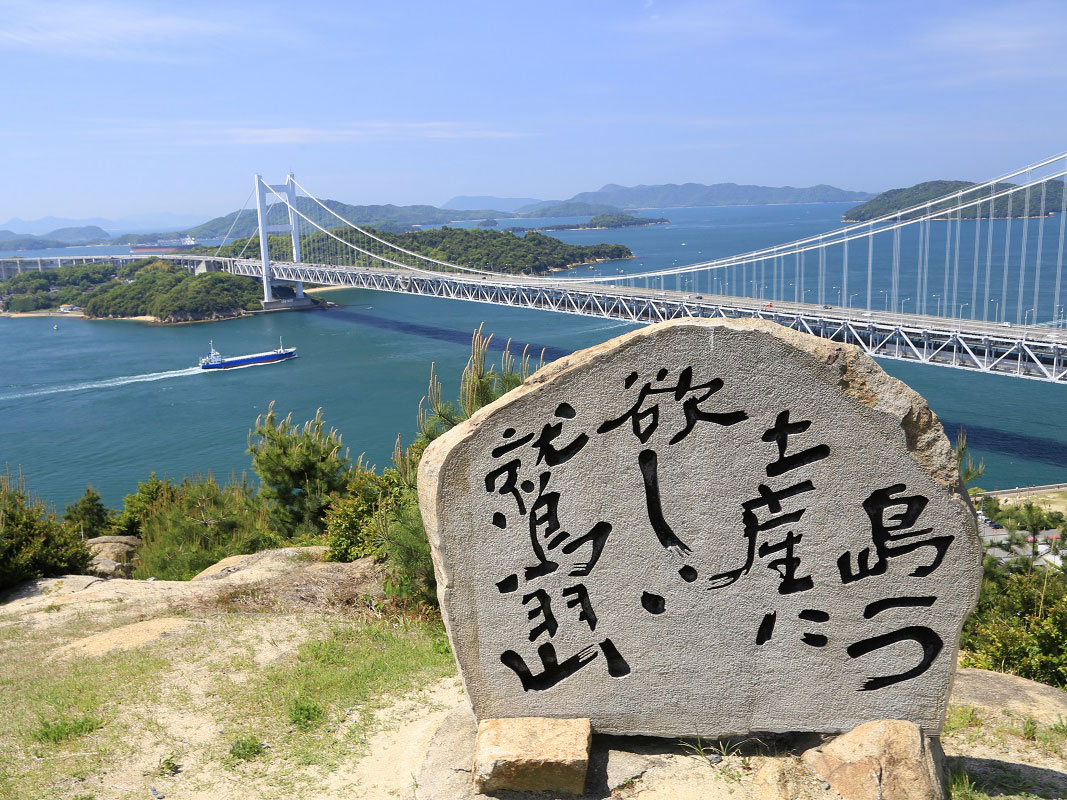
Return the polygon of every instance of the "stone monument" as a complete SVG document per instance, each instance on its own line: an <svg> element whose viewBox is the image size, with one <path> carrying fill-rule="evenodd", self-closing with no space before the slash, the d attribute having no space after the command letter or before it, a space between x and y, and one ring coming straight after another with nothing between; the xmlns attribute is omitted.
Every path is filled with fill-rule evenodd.
<svg viewBox="0 0 1067 800"><path fill-rule="evenodd" d="M874 719L910 720L929 734L941 731L962 625L978 598L982 554L973 509L960 482L954 453L937 419L915 392L886 374L862 351L757 320L684 319L653 325L557 361L431 444L419 470L420 505L433 550L443 614L470 702L478 719L525 717L586 718L602 733L720 737L759 731L843 732Z"/></svg>

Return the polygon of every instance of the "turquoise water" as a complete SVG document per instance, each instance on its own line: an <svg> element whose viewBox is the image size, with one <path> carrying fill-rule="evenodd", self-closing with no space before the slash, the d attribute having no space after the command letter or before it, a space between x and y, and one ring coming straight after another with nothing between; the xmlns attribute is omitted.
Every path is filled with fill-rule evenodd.
<svg viewBox="0 0 1067 800"><path fill-rule="evenodd" d="M6 356L0 371L0 463L23 471L32 490L60 506L78 497L89 482L114 506L152 471L174 477L209 471L222 478L249 469L247 431L272 400L281 411L303 421L322 406L328 425L339 428L353 456L364 453L371 462L386 464L398 432L410 441L419 400L424 395L432 361L444 381L446 398L454 396L468 352L471 332L482 321L500 344L509 337L547 350L549 359L610 338L633 328L610 321L452 301L345 289L327 295L342 307L325 312L265 315L223 322L164 327L124 321L86 321L58 318L0 319L0 343ZM925 396L951 432L965 424L973 451L987 464L982 486L999 488L1067 480L1067 387L885 360L882 366ZM670 217L672 225L613 231L564 232L557 235L570 242L619 241L632 247L636 259L599 266L595 271L635 270L693 261L784 241L836 227L845 204L733 208L652 210L650 215ZM279 336L299 348L300 358L280 365L205 374L191 368L211 340L224 355L260 351L275 346Z"/></svg>

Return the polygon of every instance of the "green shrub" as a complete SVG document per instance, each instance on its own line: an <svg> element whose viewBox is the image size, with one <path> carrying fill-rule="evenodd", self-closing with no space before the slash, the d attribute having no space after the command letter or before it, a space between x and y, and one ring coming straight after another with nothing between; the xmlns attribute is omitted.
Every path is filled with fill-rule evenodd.
<svg viewBox="0 0 1067 800"><path fill-rule="evenodd" d="M325 430L325 423L320 408L312 420L299 427L293 426L290 414L279 421L272 402L266 414L257 417L255 426L248 436L248 451L252 454L253 467L261 482L259 497L267 503L270 522L274 530L285 539L323 534L326 509L333 496L343 492L351 474L347 451L343 452L341 438L335 429Z"/></svg>
<svg viewBox="0 0 1067 800"><path fill-rule="evenodd" d="M54 744L58 744L75 737L85 735L102 727L103 723L98 717L90 714L86 714L75 717L64 717L57 720L49 720L42 718L39 726L33 735L36 740Z"/></svg>
<svg viewBox="0 0 1067 800"><path fill-rule="evenodd" d="M81 539L76 534L59 523L54 512L46 507L41 500L27 491L22 477L14 478L9 473L0 475L0 591L29 579L84 572L92 558Z"/></svg>
<svg viewBox="0 0 1067 800"><path fill-rule="evenodd" d="M384 507L390 506L401 496L404 486L396 469L386 469L380 474L364 466L360 460L353 469L343 495L333 497L326 511L325 520L325 531L329 547L328 560L349 562L362 557L380 554L376 533L375 515Z"/></svg>
<svg viewBox="0 0 1067 800"><path fill-rule="evenodd" d="M987 558L986 573L978 608L965 625L962 643L965 665L1011 673L1057 687L1067 687L1067 577L1062 572L1040 568L1027 571L1009 571Z"/></svg>
<svg viewBox="0 0 1067 800"><path fill-rule="evenodd" d="M376 517L376 535L381 553L391 568L394 580L385 587L392 595L427 603L436 604L436 583L430 548L423 524L415 493L413 490L392 508Z"/></svg>
<svg viewBox="0 0 1067 800"><path fill-rule="evenodd" d="M125 496L122 509L112 519L111 532L118 535L141 536L144 523L162 506L175 500L178 489L167 479L159 479L152 472L147 480L140 482L135 493Z"/></svg>
<svg viewBox="0 0 1067 800"><path fill-rule="evenodd" d="M1038 734L1037 722L1031 717L1028 716L1023 719L1022 730L1022 737L1031 741L1036 741Z"/></svg>
<svg viewBox="0 0 1067 800"><path fill-rule="evenodd" d="M76 533L82 538L93 538L106 533L111 521L111 513L103 504L100 496L90 485L81 498L67 506L63 515L63 519L69 529Z"/></svg>
<svg viewBox="0 0 1067 800"><path fill-rule="evenodd" d="M288 710L288 716L291 723L301 730L309 730L321 722L326 716L325 710L318 702L306 697L296 697L290 702Z"/></svg>
<svg viewBox="0 0 1067 800"><path fill-rule="evenodd" d="M252 760L263 754L265 751L264 745L254 737L248 736L236 738L231 745L229 752L232 759L239 760Z"/></svg>
<svg viewBox="0 0 1067 800"><path fill-rule="evenodd" d="M138 551L139 564L134 573L135 578L154 577L169 580L188 580L204 569L229 556L252 553L282 544L281 539L270 531L266 515L250 486L244 482L231 482L223 487L210 476L184 480L163 495L142 526L142 543Z"/></svg>

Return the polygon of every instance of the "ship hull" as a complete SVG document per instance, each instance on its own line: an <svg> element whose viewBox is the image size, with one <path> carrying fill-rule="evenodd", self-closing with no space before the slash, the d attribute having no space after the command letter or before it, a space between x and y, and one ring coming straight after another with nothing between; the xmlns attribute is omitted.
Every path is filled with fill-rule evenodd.
<svg viewBox="0 0 1067 800"><path fill-rule="evenodd" d="M275 363L296 358L295 348L277 352L270 352L224 359L216 363L201 364L201 370L221 370Z"/></svg>

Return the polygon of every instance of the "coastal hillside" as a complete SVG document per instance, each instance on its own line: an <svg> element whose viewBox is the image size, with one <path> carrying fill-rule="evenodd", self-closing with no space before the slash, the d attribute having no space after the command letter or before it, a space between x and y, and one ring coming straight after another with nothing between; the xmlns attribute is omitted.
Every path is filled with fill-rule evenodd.
<svg viewBox="0 0 1067 800"><path fill-rule="evenodd" d="M24 272L0 283L0 310L17 313L59 309L62 305L83 309L85 316L100 318L150 317L161 322L179 322L231 318L260 307L260 283L254 279L221 273L195 275L161 259L144 259L118 266L111 264L74 265L40 272Z"/></svg>
<svg viewBox="0 0 1067 800"><path fill-rule="evenodd" d="M334 200L324 200L324 205L345 220L353 224L388 230L405 230L418 225L439 225L459 220L492 217L508 217L513 215L499 211L486 209L462 210L441 209L430 205L352 205ZM255 209L247 209L242 212L233 212L188 229L183 233L198 238L221 238L233 227L230 236L245 237L252 235L258 227ZM328 229L336 228L343 223L309 198L297 197L296 208L308 218ZM288 222L286 208L279 203L270 208L268 218L269 224L284 224Z"/></svg>
<svg viewBox="0 0 1067 800"><path fill-rule="evenodd" d="M976 184L968 181L948 180L937 180L919 183L910 187L889 190L860 205L851 208L844 216L845 222L864 222L927 203L938 198L970 188ZM1029 206L1021 191L995 200L993 204L993 218L1001 218L1040 215L1042 205L1042 189L1036 189L1030 192ZM1045 184L1044 205L1046 215L1059 212L1062 206L1064 185L1062 181L1050 181ZM961 210L961 219L974 219L978 213L987 219L990 213L988 202ZM935 211L953 206L954 200L902 215L901 219L917 218L930 210ZM1002 183L995 186L996 193L1010 189L1014 184Z"/></svg>
<svg viewBox="0 0 1067 800"><path fill-rule="evenodd" d="M621 244L572 245L550 236L534 232L518 235L513 232L481 229L444 228L402 233L371 231L402 248L457 265L509 273L527 273L540 274L579 265L632 257L631 249ZM332 259L338 258L338 245L332 238L320 233L306 236L302 244L302 255L306 261L315 261L317 253L324 252ZM291 244L287 237L271 237L271 252L283 260L291 250ZM248 243L247 237L220 249L220 255L237 255L245 251ZM337 229L334 235L353 242L358 235L354 231Z"/></svg>

